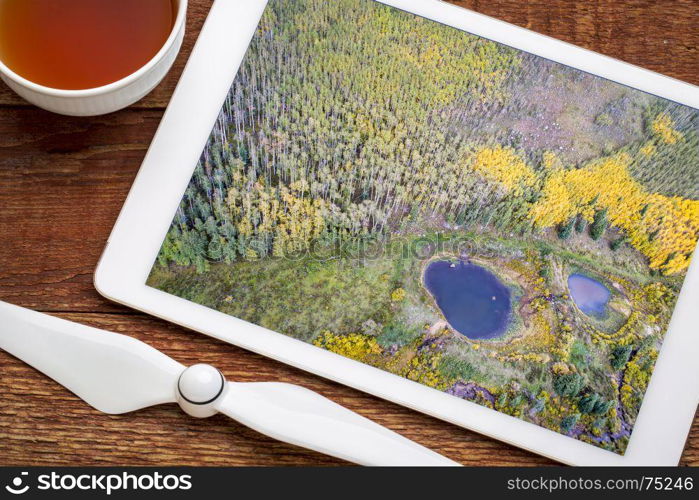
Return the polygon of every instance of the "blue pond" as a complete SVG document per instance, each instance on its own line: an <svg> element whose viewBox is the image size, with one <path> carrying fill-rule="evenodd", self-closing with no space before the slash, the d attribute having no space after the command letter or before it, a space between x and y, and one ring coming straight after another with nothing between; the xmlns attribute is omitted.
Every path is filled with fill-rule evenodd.
<svg viewBox="0 0 699 500"><path fill-rule="evenodd" d="M490 339L500 336L506 331L511 309L510 290L491 272L480 266L462 261L454 263L447 261L434 261L427 266L424 276L425 287L433 296L448 323L457 331L471 339Z"/></svg>
<svg viewBox="0 0 699 500"><path fill-rule="evenodd" d="M571 274L568 279L568 287L575 303L581 311L588 315L599 317L603 317L606 313L607 306L610 296L610 291L602 284L597 280L581 274Z"/></svg>

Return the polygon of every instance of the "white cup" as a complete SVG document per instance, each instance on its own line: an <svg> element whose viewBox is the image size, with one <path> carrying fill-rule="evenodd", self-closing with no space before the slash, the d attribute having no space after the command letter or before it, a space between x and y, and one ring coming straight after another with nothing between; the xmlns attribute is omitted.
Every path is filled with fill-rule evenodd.
<svg viewBox="0 0 699 500"><path fill-rule="evenodd" d="M65 115L80 116L90 116L106 114L126 107L141 99L158 85L170 69L181 47L185 29L185 23L188 0L174 0L177 7L176 18L170 35L159 51L150 61L133 73L112 83L99 87L82 90L68 90L56 89L37 84L22 77L11 70L0 60L0 78L14 91L29 102L46 110Z"/></svg>

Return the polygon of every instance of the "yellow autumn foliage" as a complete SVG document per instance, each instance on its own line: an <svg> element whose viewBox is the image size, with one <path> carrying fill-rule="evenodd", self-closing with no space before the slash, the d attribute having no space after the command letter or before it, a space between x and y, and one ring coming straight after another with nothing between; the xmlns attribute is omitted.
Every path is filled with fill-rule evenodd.
<svg viewBox="0 0 699 500"><path fill-rule="evenodd" d="M557 169L563 168L563 165L559 157L555 153L550 151L545 151L542 156L542 165L546 171L549 171Z"/></svg>
<svg viewBox="0 0 699 500"><path fill-rule="evenodd" d="M255 235L261 238L269 237L274 239L273 254L280 257L286 252L304 250L307 244L321 234L326 225L327 204L324 200L300 196L306 186L300 183L293 183L290 187L282 186L278 188L265 187L263 183L257 182L245 193L232 188L228 195L228 205L232 215L242 217L236 228L241 236L249 237Z"/></svg>
<svg viewBox="0 0 699 500"><path fill-rule="evenodd" d="M671 117L666 113L661 113L652 121L651 128L654 134L658 136L661 140L667 144L674 144L683 138L682 133L675 129L675 124Z"/></svg>
<svg viewBox="0 0 699 500"><path fill-rule="evenodd" d="M501 147L493 148L482 148L475 155L472 166L473 170L478 174L487 180L498 184L506 190L515 194L520 193L524 188L533 186L536 182L537 178L533 171L527 164L512 148Z"/></svg>
<svg viewBox="0 0 699 500"><path fill-rule="evenodd" d="M652 141L648 141L642 148L641 146L640 152L643 156L647 157L651 157L656 154L657 150L657 148L653 142Z"/></svg>
<svg viewBox="0 0 699 500"><path fill-rule="evenodd" d="M391 300L394 302L400 302L404 300L406 296L406 291L402 288L396 288L391 294Z"/></svg>
<svg viewBox="0 0 699 500"><path fill-rule="evenodd" d="M381 349L375 338L369 336L356 333L352 333L344 335L338 335L325 329L313 342L314 345L328 350L346 357L360 361L364 361L368 356L381 353Z"/></svg>
<svg viewBox="0 0 699 500"><path fill-rule="evenodd" d="M571 372L571 368L567 363L558 361L560 362L556 362L551 366L551 370L554 374L559 375L563 375L567 374Z"/></svg>
<svg viewBox="0 0 699 500"><path fill-rule="evenodd" d="M569 170L557 170L551 173L544 184L542 197L532 207L528 214L538 228L552 227L565 222L579 214L590 220L596 210L606 209L611 224L624 230L632 246L648 257L650 269L662 270L665 274L674 274L684 271L689 263L689 257L699 236L699 201L667 196L648 192L631 177L628 168L632 158L624 152L589 163L584 168Z"/></svg>
<svg viewBox="0 0 699 500"><path fill-rule="evenodd" d="M443 391L447 389L449 385L449 381L444 378L440 373L438 369L439 364L442 358L442 353L432 355L427 353L421 353L411 359L403 371L402 375L407 378L420 383Z"/></svg>

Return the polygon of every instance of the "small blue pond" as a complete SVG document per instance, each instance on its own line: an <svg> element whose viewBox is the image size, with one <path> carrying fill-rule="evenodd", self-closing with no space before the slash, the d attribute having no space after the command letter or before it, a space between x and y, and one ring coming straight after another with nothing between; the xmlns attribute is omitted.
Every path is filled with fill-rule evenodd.
<svg viewBox="0 0 699 500"><path fill-rule="evenodd" d="M590 316L602 317L606 315L608 302L611 294L608 288L598 281L582 274L571 274L568 279L568 287L575 303L581 311Z"/></svg>
<svg viewBox="0 0 699 500"><path fill-rule="evenodd" d="M506 331L511 309L510 290L492 273L483 267L462 261L453 263L449 261L434 261L427 266L424 276L424 283L427 289L433 296L448 323L457 331L471 339L490 339L500 336Z"/></svg>

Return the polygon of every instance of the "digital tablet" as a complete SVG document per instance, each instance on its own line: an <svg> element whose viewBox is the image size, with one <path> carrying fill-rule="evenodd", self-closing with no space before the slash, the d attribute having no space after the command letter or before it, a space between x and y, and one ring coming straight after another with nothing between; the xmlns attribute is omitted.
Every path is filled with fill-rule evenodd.
<svg viewBox="0 0 699 500"><path fill-rule="evenodd" d="M215 3L111 236L94 278L98 291L110 299L327 378L566 463L584 465L677 465L697 406L699 390L699 268L690 262L699 234L699 88L434 0L240 0Z"/></svg>

